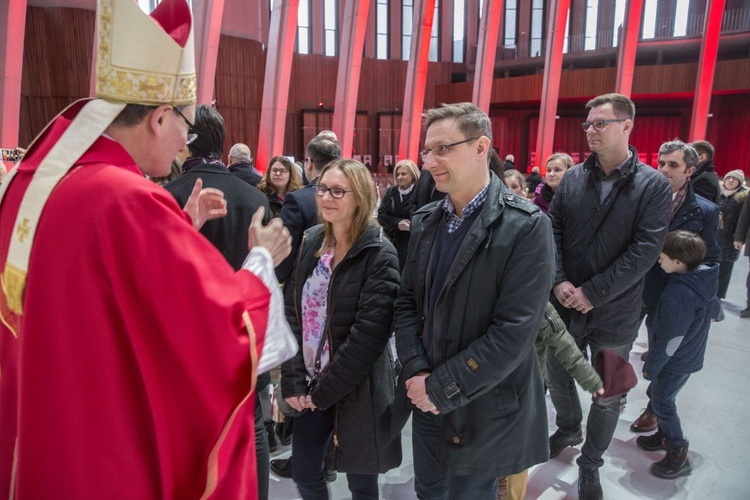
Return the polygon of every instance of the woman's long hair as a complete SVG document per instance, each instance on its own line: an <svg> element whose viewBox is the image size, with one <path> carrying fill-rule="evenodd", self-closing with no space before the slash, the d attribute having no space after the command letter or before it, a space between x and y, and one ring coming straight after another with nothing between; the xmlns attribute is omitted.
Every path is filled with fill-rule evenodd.
<svg viewBox="0 0 750 500"><path fill-rule="evenodd" d="M282 164L290 173L290 178L286 187L286 193L292 192L300 189L303 185L301 177L289 159L283 156L274 156L269 160L267 169L257 187L258 189L267 194L278 194L277 190L270 180L270 173L273 165L277 162Z"/></svg>
<svg viewBox="0 0 750 500"><path fill-rule="evenodd" d="M322 179L326 172L333 169L338 169L344 174L351 184L352 192L347 194L355 197L356 207L353 220L347 233L347 242L352 244L363 235L369 225L375 221L373 215L377 202L377 196L375 186L370 172L361 162L350 159L339 159L328 164L321 173L318 179ZM329 248L333 247L335 243L333 225L320 217L324 226L324 239L321 246L316 255L320 256Z"/></svg>

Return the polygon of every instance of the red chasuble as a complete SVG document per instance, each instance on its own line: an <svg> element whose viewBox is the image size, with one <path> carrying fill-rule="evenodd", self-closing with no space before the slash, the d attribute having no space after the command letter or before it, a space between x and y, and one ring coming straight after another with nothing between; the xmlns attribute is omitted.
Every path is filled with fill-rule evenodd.
<svg viewBox="0 0 750 500"><path fill-rule="evenodd" d="M0 493L22 498L98 498L257 498L253 426L255 366L266 328L270 292L262 282L249 271L234 272L220 253L196 230L167 191L145 179L126 151L112 140L101 137L54 190L42 214L31 255L22 316L9 312L3 293L0 298ZM38 164L68 125L70 117L59 117L25 159L0 208L0 264L6 261L8 246L21 198Z"/></svg>

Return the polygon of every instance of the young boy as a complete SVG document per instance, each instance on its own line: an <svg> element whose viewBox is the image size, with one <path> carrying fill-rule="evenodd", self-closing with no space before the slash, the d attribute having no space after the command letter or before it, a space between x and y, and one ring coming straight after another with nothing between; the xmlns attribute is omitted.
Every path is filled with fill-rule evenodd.
<svg viewBox="0 0 750 500"><path fill-rule="evenodd" d="M691 375L702 368L711 318L717 314L719 306L717 295L719 267L701 265L706 253L705 243L697 233L679 230L668 233L659 261L663 270L672 276L662 294L654 316L653 326L649 333L649 356L643 367L643 377L651 382L647 392L651 399L651 404L659 425L657 432L650 436L637 437L636 443L639 447L653 452L666 446L667 454L664 459L652 465L651 472L656 476L670 479L690 474L691 468L687 455L689 442L684 438L675 403L676 396Z"/></svg>

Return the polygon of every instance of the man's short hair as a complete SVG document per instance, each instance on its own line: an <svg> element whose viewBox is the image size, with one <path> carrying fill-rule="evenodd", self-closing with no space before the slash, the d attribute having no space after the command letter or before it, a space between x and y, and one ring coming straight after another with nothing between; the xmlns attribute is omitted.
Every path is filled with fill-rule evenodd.
<svg viewBox="0 0 750 500"><path fill-rule="evenodd" d="M668 233L666 239L662 252L670 258L684 263L689 271L696 269L704 260L706 253L706 246L704 241L699 234L693 232L682 230L676 230Z"/></svg>
<svg viewBox="0 0 750 500"><path fill-rule="evenodd" d="M514 162L515 160L514 155L510 154L509 154L505 156L505 161Z"/></svg>
<svg viewBox="0 0 750 500"><path fill-rule="evenodd" d="M337 158L341 157L341 148L338 142L328 139L320 137L316 137L311 140L307 147L306 154L312 160L315 170L319 172L329 163Z"/></svg>
<svg viewBox="0 0 750 500"><path fill-rule="evenodd" d="M253 163L253 157L250 148L246 144L238 143L233 145L230 149L229 154L230 158L237 160L238 162Z"/></svg>
<svg viewBox="0 0 750 500"><path fill-rule="evenodd" d="M586 109L589 109L607 104L611 104L615 115L618 119L629 119L633 120L635 116L635 106L632 100L621 94L613 93L601 95L596 97L587 102Z"/></svg>
<svg viewBox="0 0 750 500"><path fill-rule="evenodd" d="M666 142L661 145L659 149L659 155L668 154L678 151L682 151L684 161L686 164L688 169L697 165L698 161L698 154L695 148L691 145L677 139Z"/></svg>
<svg viewBox="0 0 750 500"><path fill-rule="evenodd" d="M451 104L442 104L440 107L427 110L423 114L423 126L426 130L435 122L447 119L452 119L456 120L459 130L468 138L486 136L492 141L492 131L491 122L488 116L480 108L469 102Z"/></svg>
<svg viewBox="0 0 750 500"><path fill-rule="evenodd" d="M321 130L316 137L324 139L328 139L334 141L338 141L338 138L336 134L331 130Z"/></svg>
<svg viewBox="0 0 750 500"><path fill-rule="evenodd" d="M691 146L697 151L699 155L701 154L705 154L708 160L712 160L715 153L715 150L713 146L710 142L703 140L698 141L694 141Z"/></svg>
<svg viewBox="0 0 750 500"><path fill-rule="evenodd" d="M188 147L192 156L196 156L206 158L220 159L222 156L226 133L225 124L222 116L216 109L208 105L198 105L195 112L194 131L198 136Z"/></svg>

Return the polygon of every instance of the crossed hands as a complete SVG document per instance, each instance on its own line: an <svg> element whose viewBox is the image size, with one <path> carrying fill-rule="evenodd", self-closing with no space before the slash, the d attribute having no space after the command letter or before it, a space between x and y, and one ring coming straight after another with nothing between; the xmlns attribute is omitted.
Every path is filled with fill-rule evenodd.
<svg viewBox="0 0 750 500"><path fill-rule="evenodd" d="M584 314L593 309L593 306L583 291L581 287L576 287L568 281L565 281L557 284L554 288L555 295L560 303L567 308L572 308Z"/></svg>
<svg viewBox="0 0 750 500"><path fill-rule="evenodd" d="M314 405L311 400L311 396L307 395L308 396L292 396L284 399L290 406L299 412L301 412L307 409L314 411L318 408Z"/></svg>
<svg viewBox="0 0 750 500"><path fill-rule="evenodd" d="M430 399L426 391L426 385L425 380L429 373L430 372L421 372L404 382L407 390L407 396L417 408L424 412L430 412L437 415L439 411Z"/></svg>

